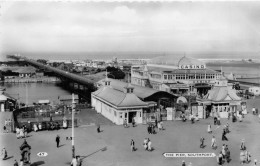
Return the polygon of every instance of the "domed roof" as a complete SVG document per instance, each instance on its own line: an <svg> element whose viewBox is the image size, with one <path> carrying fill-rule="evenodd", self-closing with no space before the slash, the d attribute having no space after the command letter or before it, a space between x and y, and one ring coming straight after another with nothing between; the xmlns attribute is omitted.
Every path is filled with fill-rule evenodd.
<svg viewBox="0 0 260 166"><path fill-rule="evenodd" d="M196 59L184 56L184 57L181 58L178 63L178 66L183 65L205 65L205 63Z"/></svg>

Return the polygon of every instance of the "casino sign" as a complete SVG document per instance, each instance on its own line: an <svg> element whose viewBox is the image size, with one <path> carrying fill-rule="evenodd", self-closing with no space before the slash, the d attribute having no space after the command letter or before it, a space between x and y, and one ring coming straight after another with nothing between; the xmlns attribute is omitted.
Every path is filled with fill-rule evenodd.
<svg viewBox="0 0 260 166"><path fill-rule="evenodd" d="M194 65L190 64L192 65L179 65L179 69L206 69L206 65Z"/></svg>

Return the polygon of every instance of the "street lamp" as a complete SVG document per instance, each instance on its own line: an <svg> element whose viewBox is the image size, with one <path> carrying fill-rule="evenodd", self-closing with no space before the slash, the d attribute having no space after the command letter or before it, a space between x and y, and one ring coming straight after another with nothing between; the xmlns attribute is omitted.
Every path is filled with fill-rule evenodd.
<svg viewBox="0 0 260 166"><path fill-rule="evenodd" d="M75 105L74 97L74 93L72 93L72 158L75 158L75 153L74 138L74 119Z"/></svg>

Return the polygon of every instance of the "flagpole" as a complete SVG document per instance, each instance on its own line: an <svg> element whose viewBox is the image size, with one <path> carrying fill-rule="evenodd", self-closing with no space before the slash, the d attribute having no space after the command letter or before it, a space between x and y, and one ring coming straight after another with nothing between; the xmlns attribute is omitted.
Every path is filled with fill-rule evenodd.
<svg viewBox="0 0 260 166"><path fill-rule="evenodd" d="M72 93L72 158L75 158L75 153L74 138L74 119L75 105L74 97L74 93Z"/></svg>

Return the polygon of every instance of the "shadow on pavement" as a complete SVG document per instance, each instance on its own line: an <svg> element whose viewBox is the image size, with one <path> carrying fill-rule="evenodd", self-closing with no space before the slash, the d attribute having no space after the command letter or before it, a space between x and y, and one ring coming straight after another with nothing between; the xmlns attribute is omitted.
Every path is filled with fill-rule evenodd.
<svg viewBox="0 0 260 166"><path fill-rule="evenodd" d="M41 165L45 163L44 161L38 161L33 163L32 162L31 166L37 166Z"/></svg>
<svg viewBox="0 0 260 166"><path fill-rule="evenodd" d="M2 160L7 160L11 158L13 158L13 156L8 156L10 157L6 157L5 159Z"/></svg>
<svg viewBox="0 0 260 166"><path fill-rule="evenodd" d="M81 158L82 160L100 151L106 151L107 149L107 147L103 147L105 148L102 148L86 156L81 156Z"/></svg>
<svg viewBox="0 0 260 166"><path fill-rule="evenodd" d="M65 145L66 144L61 144L63 145L59 145L59 148Z"/></svg>

